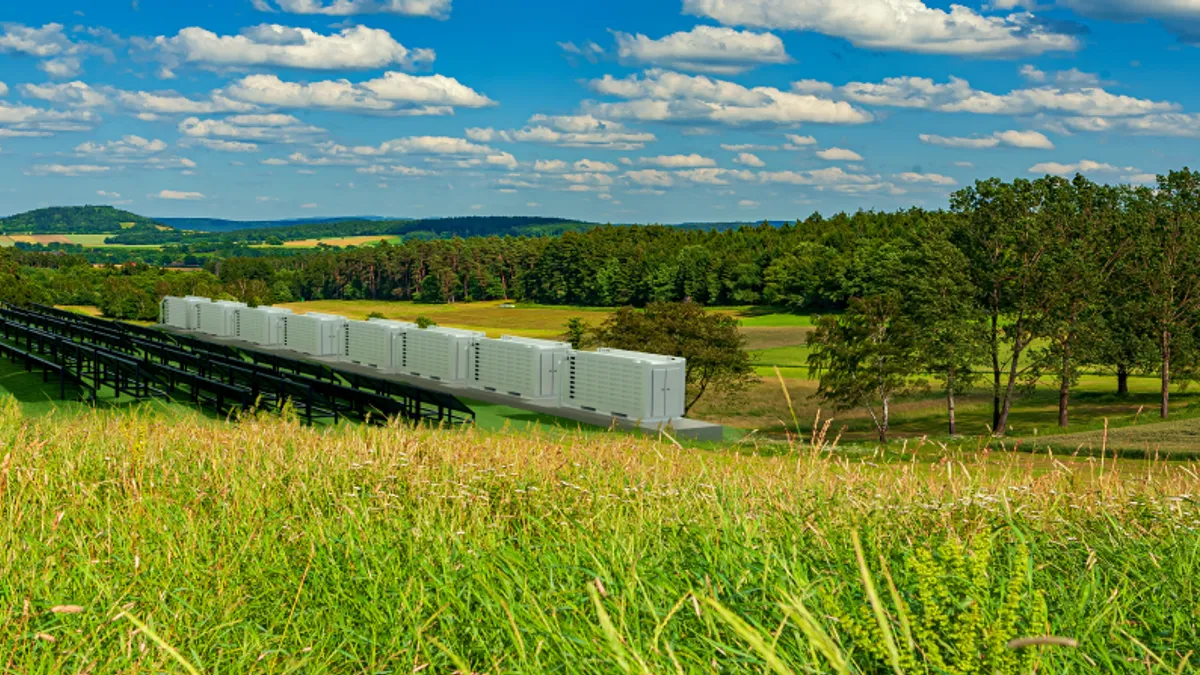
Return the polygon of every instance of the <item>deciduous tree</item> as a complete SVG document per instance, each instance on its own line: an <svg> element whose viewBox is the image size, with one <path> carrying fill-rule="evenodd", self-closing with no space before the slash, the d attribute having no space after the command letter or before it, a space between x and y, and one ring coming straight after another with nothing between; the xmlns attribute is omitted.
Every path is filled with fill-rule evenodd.
<svg viewBox="0 0 1200 675"><path fill-rule="evenodd" d="M711 390L718 390L725 395L736 394L744 390L754 380L754 373L744 338L735 319L725 314L706 312L702 306L692 302L651 303L643 310L628 307L618 310L596 330L596 341L600 346L684 357L687 361L687 393L685 406L688 411Z"/></svg>

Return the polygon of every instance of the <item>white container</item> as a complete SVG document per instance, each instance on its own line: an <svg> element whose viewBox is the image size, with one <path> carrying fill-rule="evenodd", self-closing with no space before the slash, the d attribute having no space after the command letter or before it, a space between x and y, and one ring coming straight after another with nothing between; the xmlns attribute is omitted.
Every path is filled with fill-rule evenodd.
<svg viewBox="0 0 1200 675"><path fill-rule="evenodd" d="M395 372L393 345L397 336L407 330L417 329L417 324L379 319L372 319L365 321L350 320L347 325L344 338L343 360L379 369L386 372Z"/></svg>
<svg viewBox="0 0 1200 675"><path fill-rule="evenodd" d="M393 362L397 371L401 373L449 383L465 383L467 379L470 345L487 335L481 332L439 327L406 330L396 336L393 346Z"/></svg>
<svg viewBox="0 0 1200 675"><path fill-rule="evenodd" d="M339 356L343 349L345 327L348 320L344 317L318 313L310 313L301 315L286 315L284 326L284 347L310 356Z"/></svg>
<svg viewBox="0 0 1200 675"><path fill-rule="evenodd" d="M167 296L160 302L159 324L176 328L188 330L196 330L199 326L198 308L200 303L208 303L212 301L208 298L193 296L181 297Z"/></svg>
<svg viewBox="0 0 1200 675"><path fill-rule="evenodd" d="M235 316L236 338L262 346L278 346L284 343L284 329L287 317L293 313L290 309L266 306L254 308L245 307L235 310Z"/></svg>
<svg viewBox="0 0 1200 675"><path fill-rule="evenodd" d="M210 303L201 303L197 304L198 312L198 323L197 330L202 333L225 338L237 336L236 313L239 309L248 307L245 303L229 301L214 301Z"/></svg>
<svg viewBox="0 0 1200 675"><path fill-rule="evenodd" d="M683 358L610 349L600 349L595 352L572 352L566 359L560 371L560 406L646 422L667 421L684 415L686 388L686 362Z"/></svg>
<svg viewBox="0 0 1200 675"><path fill-rule="evenodd" d="M554 399L558 392L558 372L572 348L568 343L509 336L504 336L500 339L481 338L472 345L469 363L468 387L529 399Z"/></svg>

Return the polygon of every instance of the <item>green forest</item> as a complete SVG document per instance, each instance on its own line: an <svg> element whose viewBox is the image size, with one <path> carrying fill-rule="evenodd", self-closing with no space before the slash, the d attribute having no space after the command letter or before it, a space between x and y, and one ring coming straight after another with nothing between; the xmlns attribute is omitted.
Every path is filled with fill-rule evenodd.
<svg viewBox="0 0 1200 675"><path fill-rule="evenodd" d="M5 296L95 306L115 318L154 319L161 295L190 293L234 298L254 304L327 299L414 300L425 304L500 299L552 305L641 306L658 301L690 301L704 306L761 305L818 315L808 366L821 383L818 395L838 407L868 409L883 440L887 435L890 405L898 398L933 387L945 394L950 434L954 434L954 396L970 387L987 386L993 393L992 431L1003 435L1014 399L1039 381L1053 380L1059 389L1059 424L1068 425L1071 388L1085 368L1116 374L1121 390L1132 373L1161 375L1161 416L1169 415L1171 382L1187 382L1200 372L1200 173L1185 169L1160 177L1157 187L1104 186L1081 177L981 181L954 194L948 209L820 215L780 226L765 224L728 230L650 226L601 226L555 236L494 236L405 241L401 244L280 256L210 258L203 273L183 274L147 266L91 267L82 257L59 253L19 251L8 253L8 273L20 278L5 285Z"/></svg>
<svg viewBox="0 0 1200 675"><path fill-rule="evenodd" d="M40 209L0 219L0 233L43 234L105 234L127 232L158 232L158 225L151 219L109 206L84 206L80 207L54 207Z"/></svg>

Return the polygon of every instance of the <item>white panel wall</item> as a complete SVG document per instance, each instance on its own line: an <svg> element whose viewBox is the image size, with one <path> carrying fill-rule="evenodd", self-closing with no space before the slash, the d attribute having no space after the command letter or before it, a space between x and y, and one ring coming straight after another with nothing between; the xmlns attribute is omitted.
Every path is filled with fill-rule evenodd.
<svg viewBox="0 0 1200 675"><path fill-rule="evenodd" d="M236 310L247 307L245 303L226 301L215 301L210 303L201 303L197 304L199 322L197 328L200 332L219 337L237 337Z"/></svg>
<svg viewBox="0 0 1200 675"><path fill-rule="evenodd" d="M424 329L407 330L397 336L394 345L394 362L398 364L397 370L402 373L447 382L465 382L468 374L468 361L470 345L487 335L480 332L438 327Z"/></svg>
<svg viewBox="0 0 1200 675"><path fill-rule="evenodd" d="M239 339L263 346L273 346L282 345L284 341L284 328L286 321L286 317L292 314L291 310L285 308L267 307L247 308L236 309L236 335Z"/></svg>
<svg viewBox="0 0 1200 675"><path fill-rule="evenodd" d="M686 360L681 358L616 350L602 349L595 352L572 352L560 372L563 379L560 388L560 405L605 414L646 421L663 421L683 416L686 379Z"/></svg>
<svg viewBox="0 0 1200 675"><path fill-rule="evenodd" d="M472 344L469 365L468 386L489 391L533 399L556 398L558 390L558 371L571 349L569 343L505 336L498 340L483 338Z"/></svg>
<svg viewBox="0 0 1200 675"><path fill-rule="evenodd" d="M194 296L189 296L182 298L167 296L160 304L160 324L188 330L196 330L199 325L199 316L198 311L200 303L211 303L209 298Z"/></svg>
<svg viewBox="0 0 1200 675"><path fill-rule="evenodd" d="M346 327L342 357L347 361L377 368L389 372L396 371L393 355L393 346L396 336L407 330L417 329L416 324L378 319L372 319L367 321L350 320Z"/></svg>
<svg viewBox="0 0 1200 675"><path fill-rule="evenodd" d="M289 349L313 356L339 356L344 348L343 331L348 320L343 317L317 313L309 313L301 315L291 315L286 317L284 329L284 346Z"/></svg>

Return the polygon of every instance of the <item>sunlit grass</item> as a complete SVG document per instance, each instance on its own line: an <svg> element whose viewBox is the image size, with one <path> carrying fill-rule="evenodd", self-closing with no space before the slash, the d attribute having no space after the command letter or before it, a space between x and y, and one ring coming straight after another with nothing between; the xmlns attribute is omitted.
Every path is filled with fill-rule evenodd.
<svg viewBox="0 0 1200 675"><path fill-rule="evenodd" d="M899 657L930 667L922 626L936 610L964 617L974 604L980 609L960 624L1002 640L998 648L948 633L940 653L972 660L1005 651L1008 638L1069 637L1078 647L1032 647L1039 673L1185 673L1200 636L1200 521L1194 468L1162 462L1132 463L955 450L842 455L808 428L784 453L758 457L751 441L735 452L710 453L624 435L509 434L367 426L313 429L273 417L229 423L107 411L29 420L10 402L0 406L0 673L259 672L778 672L828 672L839 662L851 673L893 672L855 637L857 630L893 633ZM929 600L955 576L956 564L984 565L965 595ZM879 599L883 623L853 626L865 610L872 587ZM931 582L912 565L927 555L939 573ZM1011 628L1003 617L1008 601L1017 603Z"/></svg>

